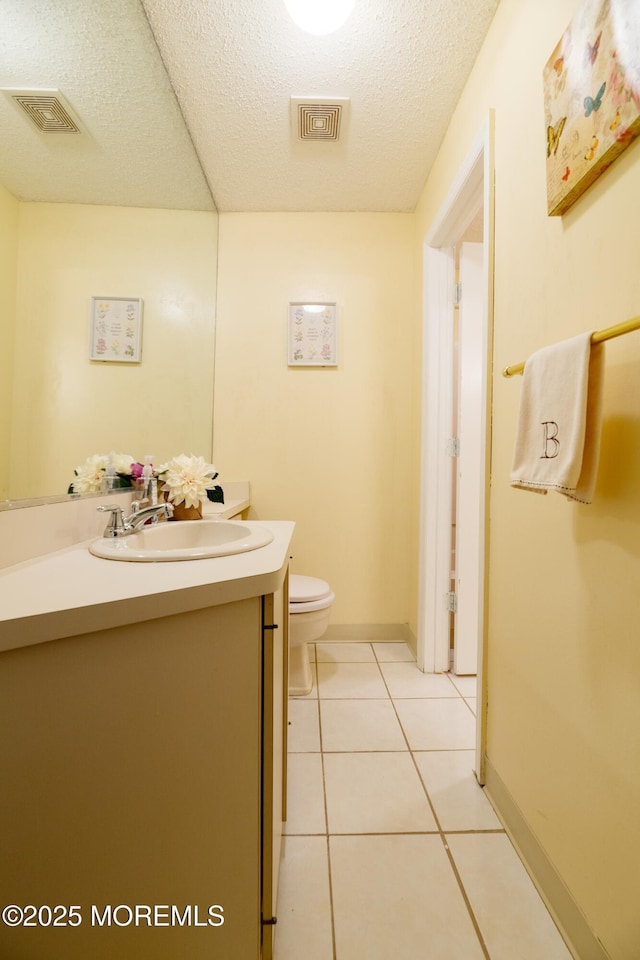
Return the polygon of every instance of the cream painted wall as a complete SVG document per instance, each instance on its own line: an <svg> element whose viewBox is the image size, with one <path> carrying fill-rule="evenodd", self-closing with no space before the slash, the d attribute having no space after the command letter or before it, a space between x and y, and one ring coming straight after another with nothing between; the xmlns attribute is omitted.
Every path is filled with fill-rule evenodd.
<svg viewBox="0 0 640 960"><path fill-rule="evenodd" d="M0 359L0 501L7 498L9 489L9 465L11 393L13 378L13 351L15 327L16 272L18 241L18 218L19 202L0 184L0 336L1 340Z"/></svg>
<svg viewBox="0 0 640 960"><path fill-rule="evenodd" d="M217 214L86 205L20 203L16 352L11 459L11 497L23 497L66 492L75 467L89 455L117 450L139 458L152 453L158 462L182 452L211 456L211 446L217 250ZM87 358L90 296L141 297L144 302L142 364L91 363Z"/></svg>
<svg viewBox="0 0 640 960"><path fill-rule="evenodd" d="M491 31L467 85L422 196L416 219L418 248L490 108L495 108L495 281L494 376L488 659L488 758L611 960L636 960L640 953L638 898L640 851L640 444L640 332L608 343L602 453L596 497L591 507L572 504L555 494L544 497L510 489L509 474L521 381L500 377L502 366L525 359L535 349L586 330L601 328L640 314L640 272L638 268L638 226L640 210L640 140L634 143L562 219L547 217L542 68L580 4L577 0L501 0Z"/></svg>
<svg viewBox="0 0 640 960"><path fill-rule="evenodd" d="M401 214L224 214L220 216L219 292L214 415L214 460L222 478L249 477L252 483L252 516L296 520L293 571L328 580L336 594L332 623L406 623L408 619L410 511L409 500L415 476L410 469L412 416L416 406L410 369L415 352L413 216ZM287 368L287 302L317 300L337 301L340 335L338 368Z"/></svg>

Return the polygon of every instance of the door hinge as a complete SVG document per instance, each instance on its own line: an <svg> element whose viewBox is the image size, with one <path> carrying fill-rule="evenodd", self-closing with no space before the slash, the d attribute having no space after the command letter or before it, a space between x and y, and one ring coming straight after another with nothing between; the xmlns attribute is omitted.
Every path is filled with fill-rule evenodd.
<svg viewBox="0 0 640 960"><path fill-rule="evenodd" d="M456 437L452 437L447 440L447 447L446 451L448 456L453 457L458 457L460 454L460 439Z"/></svg>
<svg viewBox="0 0 640 960"><path fill-rule="evenodd" d="M458 305L461 303L462 295L462 286L461 282L456 282L454 285L454 305Z"/></svg>
<svg viewBox="0 0 640 960"><path fill-rule="evenodd" d="M445 594L445 607L448 612L455 613L457 612L457 596L455 592L450 592Z"/></svg>
<svg viewBox="0 0 640 960"><path fill-rule="evenodd" d="M263 629L266 630L274 630L278 629L279 624L264 624Z"/></svg>

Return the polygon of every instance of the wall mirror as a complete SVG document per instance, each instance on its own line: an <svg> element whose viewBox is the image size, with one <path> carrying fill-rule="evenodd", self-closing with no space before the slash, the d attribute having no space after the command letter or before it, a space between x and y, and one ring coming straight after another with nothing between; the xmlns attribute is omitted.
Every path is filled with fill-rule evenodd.
<svg viewBox="0 0 640 960"><path fill-rule="evenodd" d="M150 454L157 463L182 452L211 457L218 221L216 208L139 0L4 0L0 10L0 328L0 508L24 499L65 495L75 467L93 454L115 452L141 459ZM137 363L104 363L88 358L91 297L135 298L144 304L141 360ZM61 122L58 108L36 98L55 94L80 132L41 129L43 124ZM25 93L37 99L29 112L15 97Z"/></svg>

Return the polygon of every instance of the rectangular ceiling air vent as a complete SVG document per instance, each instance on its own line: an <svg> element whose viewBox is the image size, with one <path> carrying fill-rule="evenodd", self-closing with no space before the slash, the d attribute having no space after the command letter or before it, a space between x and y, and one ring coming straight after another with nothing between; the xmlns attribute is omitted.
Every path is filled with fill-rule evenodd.
<svg viewBox="0 0 640 960"><path fill-rule="evenodd" d="M346 121L346 114L348 110L349 98L335 98L327 99L299 98L291 97L292 122L297 132L297 139L306 141L311 140L329 142L335 142L339 140Z"/></svg>
<svg viewBox="0 0 640 960"><path fill-rule="evenodd" d="M47 133L83 133L80 125L71 108L59 90L55 89L37 90L14 90L5 88L3 92L23 111L40 132Z"/></svg>

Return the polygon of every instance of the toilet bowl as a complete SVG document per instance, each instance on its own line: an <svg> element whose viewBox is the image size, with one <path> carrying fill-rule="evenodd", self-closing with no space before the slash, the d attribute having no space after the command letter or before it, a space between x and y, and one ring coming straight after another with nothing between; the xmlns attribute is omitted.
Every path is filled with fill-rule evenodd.
<svg viewBox="0 0 640 960"><path fill-rule="evenodd" d="M322 638L329 624L330 611L335 596L328 583L318 578L298 575L290 575L289 583L289 696L304 696L311 692L313 681L307 644Z"/></svg>

